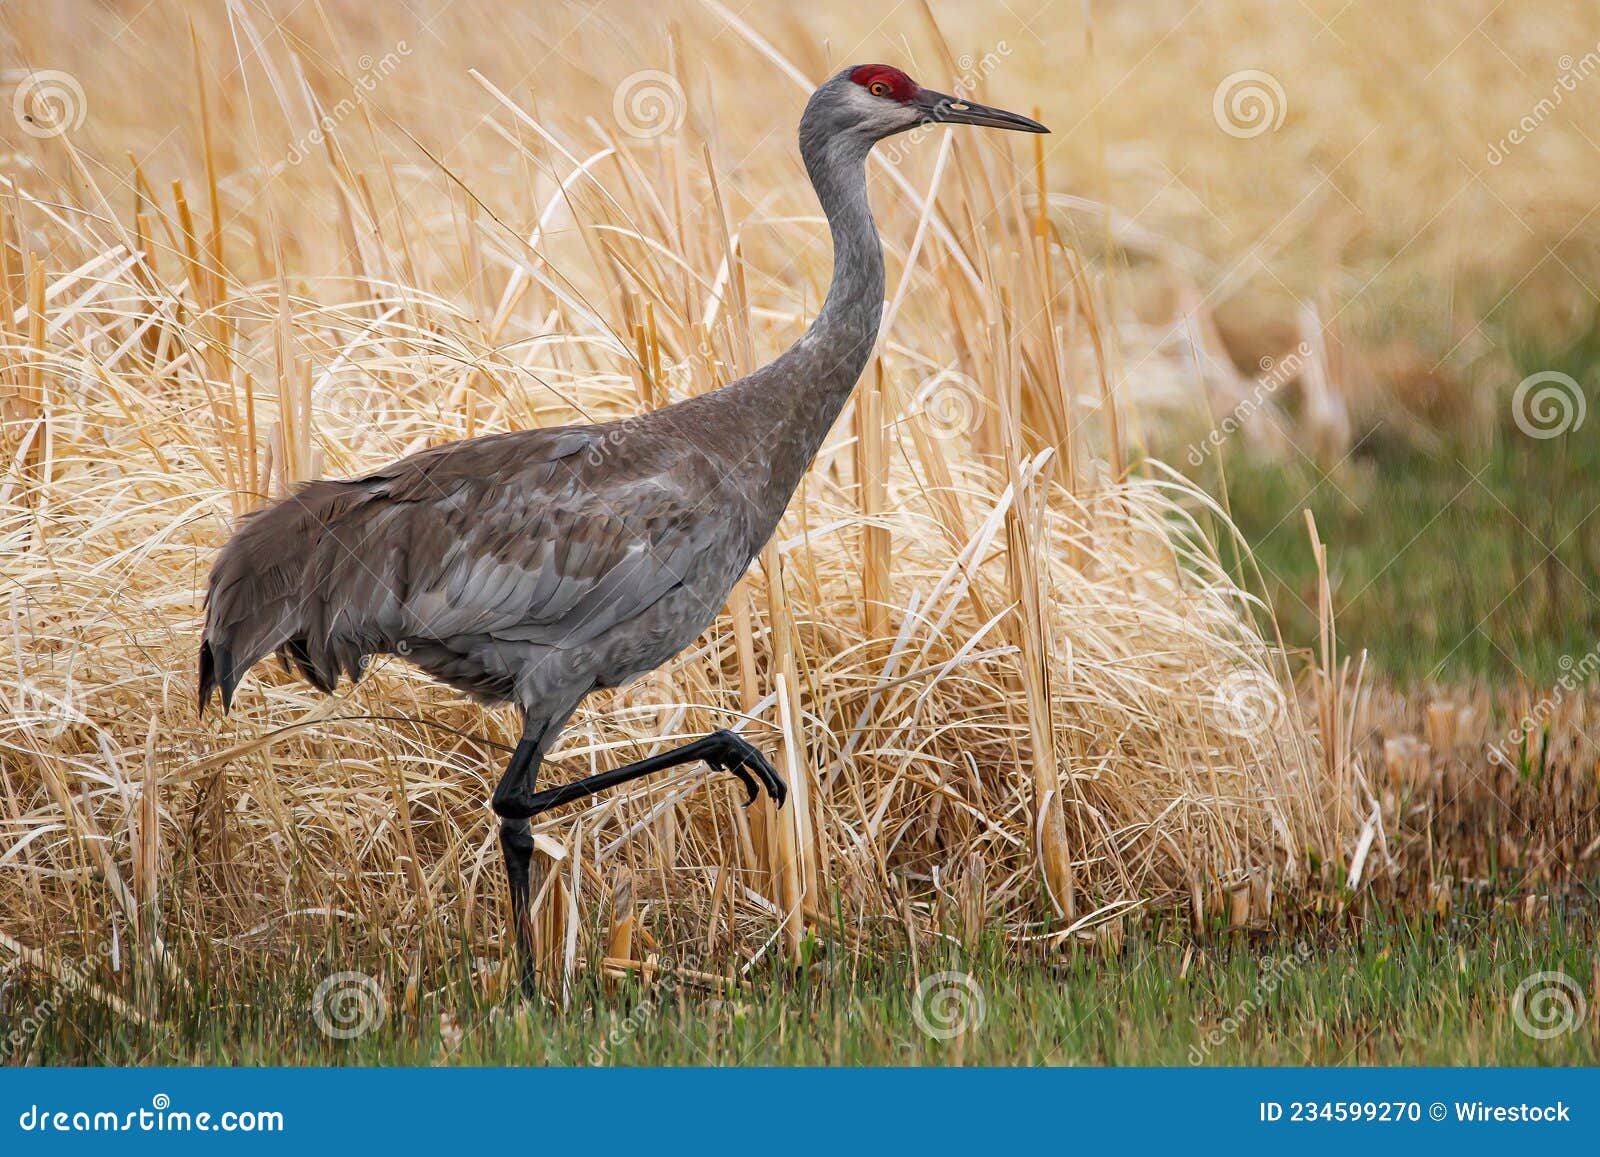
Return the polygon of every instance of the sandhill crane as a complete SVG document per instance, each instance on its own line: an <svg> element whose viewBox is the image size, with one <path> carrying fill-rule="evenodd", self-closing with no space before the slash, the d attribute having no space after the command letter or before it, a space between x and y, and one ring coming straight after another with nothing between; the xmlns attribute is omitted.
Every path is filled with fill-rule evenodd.
<svg viewBox="0 0 1600 1157"><path fill-rule="evenodd" d="M820 445L851 393L875 345L884 304L883 255L868 201L865 162L875 142L919 125L956 123L1035 132L1049 131L1029 118L923 89L896 67L864 65L842 70L813 92L800 122L799 149L831 230L835 266L826 300L808 331L774 362L737 381L630 421L510 432L431 448L352 481L315 481L247 518L220 552L211 573L199 667L200 709L218 689L226 712L243 673L271 651L325 693L345 675L358 679L369 654L399 654L435 678L485 703L517 706L523 733L490 801L498 816L525 992L533 986L526 920L533 815L651 773L701 760L740 779L754 802L760 781L781 809L787 788L760 750L724 729L676 749L558 787L534 790L541 763L581 700L593 690L619 686L663 664L705 631L776 525Z"/></svg>

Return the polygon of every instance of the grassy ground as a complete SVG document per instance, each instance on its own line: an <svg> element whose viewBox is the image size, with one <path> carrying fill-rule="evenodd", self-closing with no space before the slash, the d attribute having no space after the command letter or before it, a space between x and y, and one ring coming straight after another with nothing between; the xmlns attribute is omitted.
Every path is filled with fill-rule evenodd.
<svg viewBox="0 0 1600 1157"><path fill-rule="evenodd" d="M1390 438L1380 425L1351 457L1327 473L1306 459L1284 466L1235 457L1226 466L1230 509L1253 551L1287 642L1308 646L1316 642L1315 570L1301 510L1312 510L1329 553L1341 641L1348 650L1368 648L1380 671L1400 681L1487 678L1546 684L1600 643L1600 460L1594 422L1600 339L1592 339L1558 354L1523 353L1517 357L1521 373L1557 369L1588 385L1587 423L1546 441L1529 437L1508 416L1487 449L1452 440L1428 450Z"/></svg>
<svg viewBox="0 0 1600 1157"><path fill-rule="evenodd" d="M991 948L968 960L919 961L924 979L942 970L964 970L981 993L982 1019L961 1036L939 1040L918 1027L911 962L893 957L867 971L835 976L823 952L804 975L760 978L752 991L725 1000L685 987L627 985L612 994L581 989L570 1017L480 1000L481 982L461 976L418 998L411 1013L387 990L382 1025L352 1040L331 1039L310 1013L318 970L280 975L226 1001L199 991L162 1002L170 1019L162 1030L143 1029L82 993L65 995L18 1054L38 1063L327 1064L1196 1064L1593 1064L1600 1060L1600 1037L1593 1012L1560 1035L1540 1040L1516 1027L1517 986L1535 973L1560 971L1579 980L1590 1008L1598 1006L1591 979L1597 922L1591 903L1558 908L1535 928L1485 911L1441 921L1369 919L1358 935L1307 934L1303 939L1230 937L1190 946L1187 937L1132 936L1121 954L1070 954L1054 967L1003 959ZM12 989L0 1005L7 1023L22 1023L29 999L48 995ZM922 1005L935 1028L945 1023L937 1000Z"/></svg>

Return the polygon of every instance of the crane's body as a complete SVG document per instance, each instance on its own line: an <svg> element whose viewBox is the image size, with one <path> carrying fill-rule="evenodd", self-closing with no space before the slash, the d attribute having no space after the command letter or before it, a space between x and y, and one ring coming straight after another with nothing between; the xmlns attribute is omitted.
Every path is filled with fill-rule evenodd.
<svg viewBox="0 0 1600 1157"><path fill-rule="evenodd" d="M916 124L943 120L1045 132L1032 120L921 90L900 71L873 65L847 69L816 90L801 121L801 153L830 225L836 259L828 297L810 329L775 362L717 390L623 422L511 432L435 447L352 481L317 481L245 519L213 565L200 661L200 706L218 689L226 710L245 671L273 651L323 692L360 675L370 654L393 653L482 702L515 704L523 719L523 736L495 792L519 941L523 941L531 815L651 772L702 759L739 777L755 799L757 777L781 807L786 787L760 751L728 731L555 790L534 791L539 766L578 704L593 690L618 686L668 661L706 629L775 526L872 353L883 306L884 264L866 193L865 161L875 141ZM531 983L524 940L524 984Z"/></svg>

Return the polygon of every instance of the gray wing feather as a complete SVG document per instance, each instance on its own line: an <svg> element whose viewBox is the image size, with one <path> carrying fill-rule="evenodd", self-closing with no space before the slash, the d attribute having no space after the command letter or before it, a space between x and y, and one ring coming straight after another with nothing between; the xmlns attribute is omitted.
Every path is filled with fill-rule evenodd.
<svg viewBox="0 0 1600 1157"><path fill-rule="evenodd" d="M426 452L348 485L365 488L369 494L317 540L306 570L308 650L316 667L356 675L366 652L392 649L398 639L484 638L565 648L584 645L643 612L680 584L698 555L710 547L716 524L693 493L652 476L619 479L614 461L606 471L585 450L600 436L587 430L529 431Z"/></svg>

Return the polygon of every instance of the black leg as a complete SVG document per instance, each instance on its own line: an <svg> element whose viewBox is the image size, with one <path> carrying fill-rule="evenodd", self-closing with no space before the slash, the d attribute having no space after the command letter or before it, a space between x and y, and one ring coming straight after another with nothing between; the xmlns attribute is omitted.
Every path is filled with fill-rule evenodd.
<svg viewBox="0 0 1600 1157"><path fill-rule="evenodd" d="M491 802L492 809L502 818L524 819L534 813L529 810L529 802L533 797L538 771L542 761L542 753L538 738L524 738L518 745L494 792Z"/></svg>
<svg viewBox="0 0 1600 1157"><path fill-rule="evenodd" d="M501 819L500 841L505 859L511 903L512 925L520 961L520 986L525 999L533 997L536 991L529 916L530 864L534 843L528 821L527 800L531 797L541 760L538 740L525 738L519 744L492 798L492 806Z"/></svg>
<svg viewBox="0 0 1600 1157"><path fill-rule="evenodd" d="M511 897L511 915L520 963L520 988L524 998L532 998L536 992L529 913L530 865L534 843L527 819L506 818L501 821L500 840L504 856Z"/></svg>
<svg viewBox="0 0 1600 1157"><path fill-rule="evenodd" d="M655 772L703 760L713 767L737 776L749 791L749 803L758 795L757 778L780 809L786 800L787 788L775 769L757 749L736 734L723 729L677 749L654 756L568 784L534 793L527 801L532 816Z"/></svg>

